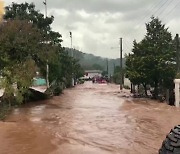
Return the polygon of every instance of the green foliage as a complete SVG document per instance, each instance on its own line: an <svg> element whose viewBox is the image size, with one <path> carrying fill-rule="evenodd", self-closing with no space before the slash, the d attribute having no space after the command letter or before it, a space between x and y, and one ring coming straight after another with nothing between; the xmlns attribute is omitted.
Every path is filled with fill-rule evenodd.
<svg viewBox="0 0 180 154"><path fill-rule="evenodd" d="M84 75L84 71L81 66L78 62L79 61L73 58L68 55L68 52L64 51L63 51L61 52L60 53L59 61L60 66L59 79L61 82L65 82L66 87L70 87L71 86L72 78L73 76L76 80L77 79L83 76Z"/></svg>
<svg viewBox="0 0 180 154"><path fill-rule="evenodd" d="M107 76L108 74L108 72L107 71L103 71L102 74L102 76Z"/></svg>
<svg viewBox="0 0 180 154"><path fill-rule="evenodd" d="M12 5L8 6L5 8L5 12L4 19L9 20L13 20L17 19L22 21L25 20L33 25L33 27L36 27L42 36L43 40L41 39L38 41L38 40L34 40L39 42L40 45L41 43L41 47L37 48L36 46L35 48L29 47L30 52L31 51L35 51L38 50L38 52L40 55L38 57L35 53L33 56L33 57L41 71L45 76L45 71L46 67L44 67L46 64L48 59L49 64L53 64L55 60L59 50L62 50L60 42L61 43L62 41L61 36L62 35L57 32L52 31L51 29L51 25L53 22L54 18L53 16L44 18L44 15L38 11L35 10L35 6L32 2L31 4L25 3L20 4L12 3ZM26 41L24 44L24 45L28 45ZM23 44L20 44L20 46L21 48ZM33 37L31 40L32 41L33 41ZM18 36L17 39L19 38ZM40 52L41 50L41 53L39 53Z"/></svg>
<svg viewBox="0 0 180 154"><path fill-rule="evenodd" d="M107 58L104 58L90 54L86 53L82 53L82 52L75 49L73 49L73 55L74 55L73 57L78 60L81 65L82 66L84 70L93 70L98 68L99 69L103 71L107 71ZM120 64L120 59L118 58L116 59L108 59L108 71L109 75L114 73L114 65L119 66ZM67 48L64 49L68 52L69 55L71 55L71 49ZM122 60L123 64L123 69L125 66L125 59L123 58ZM94 66L95 64L95 68Z"/></svg>
<svg viewBox="0 0 180 154"><path fill-rule="evenodd" d="M143 45L144 41L140 42L139 44L134 41L134 47L132 52L134 53L126 57L127 75L130 80L133 84L140 84L145 83L145 84L149 83L148 73L149 75L151 68L151 65L146 61L152 61L145 55L146 49L146 48L144 44Z"/></svg>
<svg viewBox="0 0 180 154"><path fill-rule="evenodd" d="M176 79L180 79L180 73L177 73L176 75Z"/></svg>
<svg viewBox="0 0 180 154"><path fill-rule="evenodd" d="M74 60L74 65L73 72L75 79L77 79L84 76L85 73L84 70L78 62L77 60Z"/></svg>
<svg viewBox="0 0 180 154"><path fill-rule="evenodd" d="M116 66L114 70L114 74L119 73L120 73L120 66Z"/></svg>
<svg viewBox="0 0 180 154"><path fill-rule="evenodd" d="M94 70L103 70L103 67L101 65L97 64L93 64L92 67Z"/></svg>
<svg viewBox="0 0 180 154"><path fill-rule="evenodd" d="M13 97L11 96L16 95L16 100L14 101L21 102L23 101L23 96L31 84L35 73L35 62L33 59L34 55L39 56L39 52L41 52L41 50L36 50L40 48L40 46L39 41L43 39L37 28L33 27L32 24L31 24L26 21L12 20L13 21L8 21L5 23L1 25L0 29L1 33L0 38L0 52L1 56L0 59L1 69L1 73L3 77L2 87L5 88L5 96L8 98Z"/></svg>
<svg viewBox="0 0 180 154"><path fill-rule="evenodd" d="M172 43L172 39L171 34L165 26L161 22L158 18L156 18L152 17L150 22L146 24L146 28L147 32L144 38L141 42L137 43L138 42L134 41L134 46L131 54L128 55L127 58L126 64L127 68L127 75L133 84L142 84L145 86L149 83L154 89L156 97L157 97L158 93L158 87L162 87L170 89L174 88L173 87L173 80L175 76L175 54Z"/></svg>
<svg viewBox="0 0 180 154"><path fill-rule="evenodd" d="M4 19L7 21L0 25L0 33L1 31L0 40L0 75L3 77L0 83L1 88L4 88L5 90L2 100L4 102L10 106L13 104L19 104L25 101L29 93L28 89L32 85L33 77L35 77L35 72L40 70L40 73L45 79L46 75L46 64L50 65L49 66L49 77L50 83L54 84L53 93L57 95L62 91L62 87L64 87L64 82L66 87L70 86L71 84L72 77L77 78L83 76L84 72L77 60L69 56L67 52L61 46L62 38L61 40L61 35L57 32L52 31L51 27L54 17L48 17L44 18L44 15L39 12L35 10L35 5L33 4L24 3L20 4L12 3L12 5L5 7L6 13L5 11Z"/></svg>
<svg viewBox="0 0 180 154"><path fill-rule="evenodd" d="M113 78L113 82L119 84L121 83L121 76L123 72L123 77L125 73L125 69L124 68L121 72L120 66L116 66L114 70ZM123 82L124 82L124 81L123 80Z"/></svg>
<svg viewBox="0 0 180 154"><path fill-rule="evenodd" d="M127 85L124 85L123 88L125 89L129 89L131 88Z"/></svg>
<svg viewBox="0 0 180 154"><path fill-rule="evenodd" d="M53 23L54 18L53 16L44 18L44 15L38 11L35 10L35 5L32 3L30 4L26 2L25 3L17 4L18 3L13 3L9 6L5 7L5 12L4 19L9 20L7 19L12 19L25 20L29 21L35 25L38 27L36 28L43 30L45 32L50 31L51 29L50 25Z"/></svg>
<svg viewBox="0 0 180 154"><path fill-rule="evenodd" d="M114 73L113 78L113 82L117 84L120 84L121 82L121 77L120 73Z"/></svg>

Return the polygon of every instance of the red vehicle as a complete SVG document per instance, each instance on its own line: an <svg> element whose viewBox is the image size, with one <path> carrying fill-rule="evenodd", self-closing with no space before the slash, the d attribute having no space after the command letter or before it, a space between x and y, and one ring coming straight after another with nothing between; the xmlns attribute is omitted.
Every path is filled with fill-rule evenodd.
<svg viewBox="0 0 180 154"><path fill-rule="evenodd" d="M102 79L98 82L101 83L106 83L108 82L104 79Z"/></svg>
<svg viewBox="0 0 180 154"><path fill-rule="evenodd" d="M103 83L107 83L107 80L102 77L94 77L92 80L93 83L101 83L99 84Z"/></svg>

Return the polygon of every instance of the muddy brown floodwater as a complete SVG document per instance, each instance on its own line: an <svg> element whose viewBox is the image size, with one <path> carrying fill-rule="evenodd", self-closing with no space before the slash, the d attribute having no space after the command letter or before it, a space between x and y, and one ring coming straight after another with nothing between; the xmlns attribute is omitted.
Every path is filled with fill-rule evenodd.
<svg viewBox="0 0 180 154"><path fill-rule="evenodd" d="M175 125L180 124L180 109L146 99L136 99L121 97L128 94L119 91L119 86L110 84L108 85L93 84L89 82L74 88L65 90L63 94L50 100L32 103L28 105L13 110L13 111L5 121L0 123L0 154L157 154L163 140L171 128Z"/></svg>

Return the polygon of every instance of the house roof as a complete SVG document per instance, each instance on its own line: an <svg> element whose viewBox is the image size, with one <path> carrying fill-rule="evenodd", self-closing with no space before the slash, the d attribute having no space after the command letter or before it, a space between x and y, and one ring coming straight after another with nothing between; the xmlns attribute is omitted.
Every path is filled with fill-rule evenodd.
<svg viewBox="0 0 180 154"><path fill-rule="evenodd" d="M85 70L85 73L102 73L102 71L100 70Z"/></svg>

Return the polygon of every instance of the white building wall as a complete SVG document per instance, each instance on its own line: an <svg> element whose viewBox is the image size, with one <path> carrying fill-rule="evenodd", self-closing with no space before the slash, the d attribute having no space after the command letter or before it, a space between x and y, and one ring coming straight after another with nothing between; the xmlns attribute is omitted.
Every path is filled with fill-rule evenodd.
<svg viewBox="0 0 180 154"><path fill-rule="evenodd" d="M102 76L101 73L88 73L88 76L86 77L90 78L88 77L92 78L96 76L102 77L100 76Z"/></svg>
<svg viewBox="0 0 180 154"><path fill-rule="evenodd" d="M131 83L129 79L128 78L124 78L124 85L127 86L131 87Z"/></svg>
<svg viewBox="0 0 180 154"><path fill-rule="evenodd" d="M178 107L180 106L180 79L176 79L174 80L175 86L175 106Z"/></svg>

